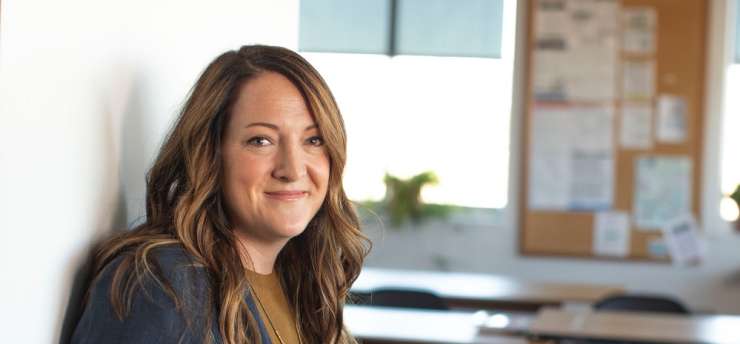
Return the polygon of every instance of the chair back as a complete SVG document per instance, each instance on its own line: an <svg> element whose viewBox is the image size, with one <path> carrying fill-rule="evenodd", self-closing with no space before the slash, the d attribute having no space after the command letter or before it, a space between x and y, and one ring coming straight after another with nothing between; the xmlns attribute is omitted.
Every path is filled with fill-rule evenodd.
<svg viewBox="0 0 740 344"><path fill-rule="evenodd" d="M635 311L680 314L690 314L690 311L678 300L668 296L660 295L630 294L621 294L607 297L597 302L593 306L594 310L599 311L609 310L610 311Z"/></svg>
<svg viewBox="0 0 740 344"><path fill-rule="evenodd" d="M376 289L370 292L368 300L368 304L372 306L386 307L407 308L437 310L449 310L449 307L442 298L431 292L423 290L411 289L382 288Z"/></svg>
<svg viewBox="0 0 740 344"><path fill-rule="evenodd" d="M647 312L663 313L682 314L690 314L689 310L679 301L671 297L662 295L632 294L619 294L606 297L593 305L594 311L624 311ZM636 344L632 341L586 339L573 339L560 341L560 344Z"/></svg>

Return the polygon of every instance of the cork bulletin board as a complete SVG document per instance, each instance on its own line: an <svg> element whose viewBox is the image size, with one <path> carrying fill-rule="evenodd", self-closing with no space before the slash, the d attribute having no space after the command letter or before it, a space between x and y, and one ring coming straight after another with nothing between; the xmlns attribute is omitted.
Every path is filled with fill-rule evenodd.
<svg viewBox="0 0 740 344"><path fill-rule="evenodd" d="M520 250L522 254L627 260L669 261L660 229L663 223L681 214L692 214L698 222L704 118L704 96L708 0L530 0L528 4L528 25L526 101L522 130L523 147L520 216Z"/></svg>

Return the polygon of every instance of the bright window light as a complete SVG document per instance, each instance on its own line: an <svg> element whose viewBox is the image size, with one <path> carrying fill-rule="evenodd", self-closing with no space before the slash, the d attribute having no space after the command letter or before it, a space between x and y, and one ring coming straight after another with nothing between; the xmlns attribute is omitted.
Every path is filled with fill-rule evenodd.
<svg viewBox="0 0 740 344"><path fill-rule="evenodd" d="M720 214L722 219L726 221L731 222L736 221L740 215L740 211L737 204L734 200L726 196L721 199L720 205Z"/></svg>
<svg viewBox="0 0 740 344"><path fill-rule="evenodd" d="M511 64L498 59L406 56L389 57L377 55L306 53L307 57L323 75L332 89L343 113L348 133L348 161L345 177L345 187L350 198L357 201L382 199L385 192L383 177L386 172L399 177L406 178L427 171L432 171L438 176L439 184L423 190L422 196L426 202L486 208L500 208L506 205L508 178L509 128L511 97Z"/></svg>
<svg viewBox="0 0 740 344"><path fill-rule="evenodd" d="M740 182L740 156L737 151L740 150L740 135L737 134L740 129L740 97L736 97L740 92L740 64L733 64L728 68L726 78L726 98L725 114L723 120L722 150L721 165L721 177L722 193L727 194L732 193Z"/></svg>

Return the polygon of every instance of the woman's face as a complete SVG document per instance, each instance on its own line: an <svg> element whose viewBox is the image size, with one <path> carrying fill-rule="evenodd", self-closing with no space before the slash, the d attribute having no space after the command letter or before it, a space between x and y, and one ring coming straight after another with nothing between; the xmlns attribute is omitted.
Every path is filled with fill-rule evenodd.
<svg viewBox="0 0 740 344"><path fill-rule="evenodd" d="M222 150L224 166L224 192L227 205L237 230L250 239L266 243L285 242L301 233L320 208L326 195L330 169L329 159L323 140L299 90L286 77L274 72L266 72L242 85L236 102L231 110L231 115L224 135Z"/></svg>

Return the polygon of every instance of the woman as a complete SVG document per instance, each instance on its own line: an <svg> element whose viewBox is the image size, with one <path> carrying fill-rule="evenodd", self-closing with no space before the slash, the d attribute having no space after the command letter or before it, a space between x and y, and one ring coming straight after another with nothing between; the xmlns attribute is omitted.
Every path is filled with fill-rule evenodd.
<svg viewBox="0 0 740 344"><path fill-rule="evenodd" d="M298 54L283 48L264 46L246 46L223 54L211 63L198 80L147 177L146 223L107 242L98 252L93 283L89 291L85 310L73 336L72 343L307 343L340 343L355 342L343 329L342 307L370 246L360 231L357 217L342 188L342 174L345 163L346 138L341 115L329 89L316 70Z"/></svg>

